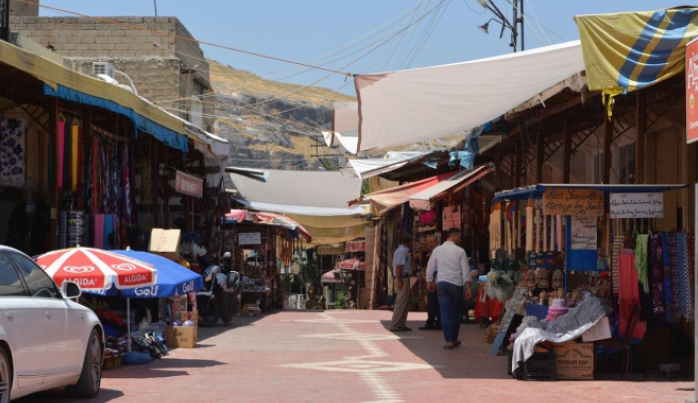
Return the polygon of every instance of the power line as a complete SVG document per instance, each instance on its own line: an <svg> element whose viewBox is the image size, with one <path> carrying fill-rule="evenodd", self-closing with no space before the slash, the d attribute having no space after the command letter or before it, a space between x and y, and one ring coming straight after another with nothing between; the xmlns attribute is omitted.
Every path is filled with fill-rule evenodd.
<svg viewBox="0 0 698 403"><path fill-rule="evenodd" d="M158 35L182 40L210 46L248 55L282 62L313 69L321 70L335 74L339 74L351 77L351 73L322 67L263 54L205 41L203 41L163 31L141 27L134 25L111 20L105 18L92 16L72 11L54 7L41 4L32 1L24 0L15 0L16 2L26 4L64 13L74 15L93 20L115 25L126 27L131 29L150 32Z"/></svg>

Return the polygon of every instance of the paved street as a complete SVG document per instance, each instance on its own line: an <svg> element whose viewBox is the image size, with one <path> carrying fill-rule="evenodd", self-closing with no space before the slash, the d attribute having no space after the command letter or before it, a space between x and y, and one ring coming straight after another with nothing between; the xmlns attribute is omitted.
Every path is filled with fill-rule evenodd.
<svg viewBox="0 0 698 403"><path fill-rule="evenodd" d="M660 378L622 382L614 378L606 381L576 382L526 382L513 380L506 375L506 356L492 357L482 331L477 325L463 325L461 329L462 346L450 351L443 350L442 332L416 330L426 317L426 313L409 313L409 325L414 331L395 335L386 329L391 313L386 311L301 311L276 313L258 318L236 318L231 327L219 327L199 330L199 346L195 349L177 349L169 356L145 366L120 368L104 372L101 395L94 402L124 403L129 402L406 402L448 401L453 402L606 402L682 402L693 394L693 382L685 381L662 382ZM70 402L60 390L18 400L23 403L54 403Z"/></svg>

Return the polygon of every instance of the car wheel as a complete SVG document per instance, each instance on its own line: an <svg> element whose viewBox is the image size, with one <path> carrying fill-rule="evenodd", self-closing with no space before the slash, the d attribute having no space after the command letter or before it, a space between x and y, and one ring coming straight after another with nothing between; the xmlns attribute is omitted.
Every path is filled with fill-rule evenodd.
<svg viewBox="0 0 698 403"><path fill-rule="evenodd" d="M10 402L10 397L12 385L12 370L9 359L4 349L0 349L0 403L6 403Z"/></svg>
<svg viewBox="0 0 698 403"><path fill-rule="evenodd" d="M93 398L97 396L100 390L101 380L102 355L103 351L100 336L96 329L93 329L88 342L81 374L77 384L66 387L66 392L70 397L87 398Z"/></svg>

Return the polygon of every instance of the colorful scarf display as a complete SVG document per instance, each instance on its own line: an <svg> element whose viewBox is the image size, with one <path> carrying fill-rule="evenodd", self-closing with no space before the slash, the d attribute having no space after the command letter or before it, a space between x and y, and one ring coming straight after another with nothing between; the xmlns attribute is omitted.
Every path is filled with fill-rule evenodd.
<svg viewBox="0 0 698 403"><path fill-rule="evenodd" d="M619 292L619 308L620 314L619 333L624 335L633 307L640 305L639 290L637 285L639 280L637 268L635 266L637 259L636 251L628 249L623 249L619 255L618 260L618 274L619 282L618 286ZM646 329L646 322L640 320L636 326L633 335L634 338L642 339Z"/></svg>
<svg viewBox="0 0 698 403"><path fill-rule="evenodd" d="M0 183L1 186L22 187L25 183L25 157L26 153L25 142L25 122L21 119L6 118L0 115Z"/></svg>
<svg viewBox="0 0 698 403"><path fill-rule="evenodd" d="M664 278L663 251L662 238L660 234L654 234L651 238L652 278L652 291L653 311L655 315L663 316L665 312L664 299Z"/></svg>
<svg viewBox="0 0 698 403"><path fill-rule="evenodd" d="M637 235L635 254L635 266L640 284L643 285L643 292L649 293L648 276L647 254L648 240L648 235L644 234Z"/></svg>

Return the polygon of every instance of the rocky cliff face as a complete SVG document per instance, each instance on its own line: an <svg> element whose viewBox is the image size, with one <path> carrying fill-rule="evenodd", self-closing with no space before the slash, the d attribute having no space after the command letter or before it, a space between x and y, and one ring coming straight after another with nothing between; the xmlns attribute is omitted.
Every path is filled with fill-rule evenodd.
<svg viewBox="0 0 698 403"><path fill-rule="evenodd" d="M275 169L304 170L333 169L339 166L341 162L337 151L326 148L320 131L330 129L332 113L330 106L330 100L348 101L354 98L317 87L303 87L264 80L248 72L235 69L210 60L212 86L216 92L215 97L209 98L208 102L215 102L216 118L214 128L215 133L231 141L229 166Z"/></svg>

